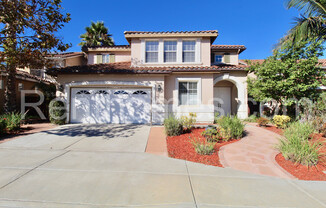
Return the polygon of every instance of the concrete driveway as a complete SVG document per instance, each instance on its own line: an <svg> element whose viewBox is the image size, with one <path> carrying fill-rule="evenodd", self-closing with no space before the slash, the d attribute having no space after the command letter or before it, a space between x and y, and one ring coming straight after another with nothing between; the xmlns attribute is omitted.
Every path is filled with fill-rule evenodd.
<svg viewBox="0 0 326 208"><path fill-rule="evenodd" d="M68 125L44 132L31 135L0 144L0 207L22 207L26 208L47 207L87 208L120 207L128 207L132 206L143 207L243 207L326 207L326 182L308 182L293 180L284 180L276 178L259 176L224 168L213 167L144 153L150 128L149 126L133 125Z"/></svg>

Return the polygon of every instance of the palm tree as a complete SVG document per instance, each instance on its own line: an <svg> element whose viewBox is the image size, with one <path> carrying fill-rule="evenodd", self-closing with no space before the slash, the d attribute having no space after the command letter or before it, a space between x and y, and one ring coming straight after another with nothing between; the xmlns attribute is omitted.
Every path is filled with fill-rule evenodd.
<svg viewBox="0 0 326 208"><path fill-rule="evenodd" d="M287 35L280 40L280 45L291 44L295 44L296 42L310 40L308 39L313 39L326 40L326 0L287 0L286 5L287 9L293 8L297 8L298 10L302 12L301 16L295 19L295 24L293 28L287 33Z"/></svg>
<svg viewBox="0 0 326 208"><path fill-rule="evenodd" d="M112 38L110 37L113 35L109 34L108 33L108 28L104 26L104 22L98 22L100 21L96 22L97 23L92 22L90 27L86 27L86 33L83 34L79 37L82 38L82 42L78 44L81 45L84 49L85 47L104 46L113 46L114 44L114 42Z"/></svg>

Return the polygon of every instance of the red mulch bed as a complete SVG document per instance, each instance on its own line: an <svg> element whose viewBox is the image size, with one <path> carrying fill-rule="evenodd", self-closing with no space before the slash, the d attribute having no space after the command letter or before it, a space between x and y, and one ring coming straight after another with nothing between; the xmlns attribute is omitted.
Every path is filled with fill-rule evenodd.
<svg viewBox="0 0 326 208"><path fill-rule="evenodd" d="M167 137L167 147L169 155L169 157L186 160L194 162L201 163L214 166L223 167L220 162L219 159L218 152L221 147L228 144L233 143L240 140L233 140L226 142L222 142L216 143L214 153L210 155L203 155L197 154L189 138L189 137L194 138L194 137L199 138L204 140L205 138L200 134L205 130L203 129L193 129L191 133L188 133L177 136Z"/></svg>
<svg viewBox="0 0 326 208"><path fill-rule="evenodd" d="M290 161L285 159L281 153L279 153L275 158L278 164L284 169L291 174L297 178L301 180L325 181L326 181L326 174L322 171L326 171L326 161L324 156L321 158L316 166L308 167L300 164L296 164ZM317 142L321 142L323 144L321 149L320 150L321 154L326 154L326 138L322 137L322 135L320 134L314 134L312 139L309 141L313 143Z"/></svg>
<svg viewBox="0 0 326 208"><path fill-rule="evenodd" d="M281 153L279 153L275 158L277 163L284 169L291 174L297 178L301 180L326 181L326 174L322 171L326 171L326 158L322 157L316 166L310 167L305 166L300 164L296 164L290 161L285 159ZM326 155L326 138L322 137L322 135L320 134L314 134L312 137L311 141L312 143L316 142L320 142L324 144L320 150L321 153ZM283 130L279 129L275 126L270 125L266 127L261 127L263 128L274 132L280 135L283 135Z"/></svg>

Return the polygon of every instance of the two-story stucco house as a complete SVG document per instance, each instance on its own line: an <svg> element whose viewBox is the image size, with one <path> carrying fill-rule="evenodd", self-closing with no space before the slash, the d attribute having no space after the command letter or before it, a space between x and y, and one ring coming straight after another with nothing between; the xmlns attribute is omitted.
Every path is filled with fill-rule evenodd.
<svg viewBox="0 0 326 208"><path fill-rule="evenodd" d="M88 65L74 66L49 70L48 73L57 76L57 82L61 84L57 94L66 100L68 113L67 122L72 123L149 123L158 124L163 122L164 118L173 113L178 116L192 112L197 113L197 122L213 122L215 113L236 115L240 118L246 118L248 114L247 95L247 87L246 83L247 75L244 64L239 63L239 56L246 48L242 45L212 45L218 35L218 30L210 31L162 32L138 32L130 31L123 33L130 45L89 48L86 53Z"/></svg>

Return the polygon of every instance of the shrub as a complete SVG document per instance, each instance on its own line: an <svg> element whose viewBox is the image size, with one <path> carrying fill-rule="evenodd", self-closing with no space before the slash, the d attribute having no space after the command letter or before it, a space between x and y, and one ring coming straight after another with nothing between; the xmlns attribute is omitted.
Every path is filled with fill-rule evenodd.
<svg viewBox="0 0 326 208"><path fill-rule="evenodd" d="M5 128L10 132L19 130L21 125L21 121L23 116L21 113L9 113L1 116L1 117L5 124Z"/></svg>
<svg viewBox="0 0 326 208"><path fill-rule="evenodd" d="M284 130L284 137L288 138L292 137L296 137L301 139L302 140L308 140L313 132L314 132L313 126L310 124L306 122L304 123L296 122L289 124L289 127Z"/></svg>
<svg viewBox="0 0 326 208"><path fill-rule="evenodd" d="M167 136L177 136L181 134L183 130L183 127L181 121L173 116L170 115L167 119L164 120L164 125Z"/></svg>
<svg viewBox="0 0 326 208"><path fill-rule="evenodd" d="M238 139L242 137L244 130L244 126L240 119L239 119L236 117L227 116L223 116L219 118L217 122L219 125L221 138L222 136L224 140L227 141L231 139Z"/></svg>
<svg viewBox="0 0 326 208"><path fill-rule="evenodd" d="M215 143L208 142L201 140L197 138L193 138L192 140L190 137L191 143L192 143L194 147L196 152L201 155L211 155L214 151L214 149Z"/></svg>
<svg viewBox="0 0 326 208"><path fill-rule="evenodd" d="M269 123L269 119L262 117L261 117L257 119L257 122L259 126L265 126Z"/></svg>
<svg viewBox="0 0 326 208"><path fill-rule="evenodd" d="M66 112L64 103L61 101L55 100L57 101L54 101L50 102L49 106L49 110L50 118L51 123L61 125L65 124L66 116Z"/></svg>
<svg viewBox="0 0 326 208"><path fill-rule="evenodd" d="M321 155L319 152L320 147L320 143L316 143L310 144L308 139L313 131L313 129L311 125L307 123L303 123L295 122L290 125L284 132L284 139L281 139L277 147L284 157L284 158L293 162L308 166L316 165Z"/></svg>
<svg viewBox="0 0 326 208"><path fill-rule="evenodd" d="M189 116L181 116L181 123L183 127L184 127L186 131L191 131L191 130L196 122L196 117L197 117L196 113L189 113Z"/></svg>
<svg viewBox="0 0 326 208"><path fill-rule="evenodd" d="M216 127L208 127L200 134L205 137L208 142L215 142L219 140L220 138L219 132Z"/></svg>
<svg viewBox="0 0 326 208"><path fill-rule="evenodd" d="M320 131L320 132L324 138L326 135L326 123L324 123L321 128Z"/></svg>
<svg viewBox="0 0 326 208"><path fill-rule="evenodd" d="M284 115L276 115L273 117L273 121L275 125L279 128L283 128L282 129L286 128L288 124L291 120L292 119L288 116Z"/></svg>
<svg viewBox="0 0 326 208"><path fill-rule="evenodd" d="M311 122L315 130L318 132L323 133L321 132L324 124L325 123L323 118L319 116L315 116L315 120L314 118Z"/></svg>
<svg viewBox="0 0 326 208"><path fill-rule="evenodd" d="M1 118L0 119L0 136L6 133L6 124L5 119Z"/></svg>
<svg viewBox="0 0 326 208"><path fill-rule="evenodd" d="M218 112L217 111L214 115L214 123L216 124L220 118L220 113Z"/></svg>
<svg viewBox="0 0 326 208"><path fill-rule="evenodd" d="M258 117L254 115L250 115L248 118L244 119L244 121L249 122L256 122L258 118L256 118Z"/></svg>

